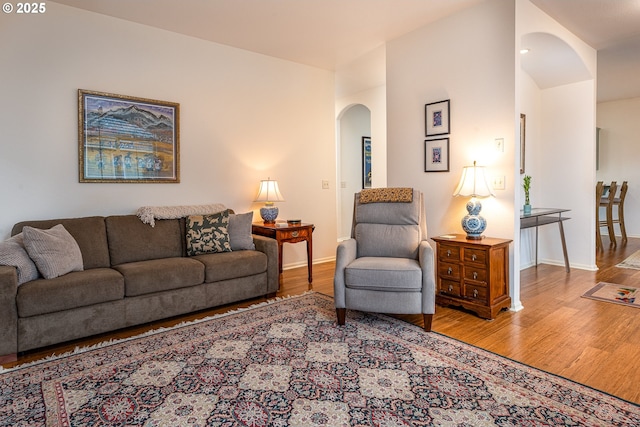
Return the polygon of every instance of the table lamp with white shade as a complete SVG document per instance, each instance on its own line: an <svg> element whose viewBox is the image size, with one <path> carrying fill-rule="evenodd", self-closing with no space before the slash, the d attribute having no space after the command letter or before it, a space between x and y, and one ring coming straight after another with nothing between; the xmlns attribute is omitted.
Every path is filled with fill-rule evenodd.
<svg viewBox="0 0 640 427"><path fill-rule="evenodd" d="M477 166L475 160L473 166L464 166L460 181L452 196L461 196L472 197L466 206L468 213L461 221L462 227L467 234L467 239L474 240L479 240L484 237L482 234L486 228L487 222L480 214L482 206L478 198L485 197L494 196L487 179L485 172L485 168L481 166Z"/></svg>
<svg viewBox="0 0 640 427"><path fill-rule="evenodd" d="M265 205L260 209L260 213L265 225L274 225L279 212L279 209L274 204L274 202L280 202L285 201L279 189L277 181L269 178L266 180L261 180L258 193L254 201L257 202L265 202Z"/></svg>

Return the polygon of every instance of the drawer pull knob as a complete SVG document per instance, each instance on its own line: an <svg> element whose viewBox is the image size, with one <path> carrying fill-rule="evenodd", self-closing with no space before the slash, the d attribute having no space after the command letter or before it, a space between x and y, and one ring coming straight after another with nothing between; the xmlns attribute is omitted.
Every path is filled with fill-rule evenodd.
<svg viewBox="0 0 640 427"><path fill-rule="evenodd" d="M478 294L478 290L476 289L474 289L473 292L473 297L476 298L477 298Z"/></svg>
<svg viewBox="0 0 640 427"><path fill-rule="evenodd" d="M452 285L449 285L448 287L448 291L451 292L453 291L453 289Z"/></svg>
<svg viewBox="0 0 640 427"><path fill-rule="evenodd" d="M450 257L451 255L451 250L447 250L447 257Z"/></svg>
<svg viewBox="0 0 640 427"><path fill-rule="evenodd" d="M474 254L473 253L471 258L473 262L474 261L477 259L477 256Z"/></svg>
<svg viewBox="0 0 640 427"><path fill-rule="evenodd" d="M298 231L293 231L292 234L293 237L298 237L298 233L299 235Z"/></svg>
<svg viewBox="0 0 640 427"><path fill-rule="evenodd" d="M478 275L478 273L474 271L473 274L473 279L477 279Z"/></svg>
<svg viewBox="0 0 640 427"><path fill-rule="evenodd" d="M452 269L450 266L447 271L447 272L450 276L452 273Z"/></svg>

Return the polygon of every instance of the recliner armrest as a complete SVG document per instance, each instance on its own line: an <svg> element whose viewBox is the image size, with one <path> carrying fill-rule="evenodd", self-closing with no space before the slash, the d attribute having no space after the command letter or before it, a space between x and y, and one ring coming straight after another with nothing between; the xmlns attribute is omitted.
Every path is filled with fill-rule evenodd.
<svg viewBox="0 0 640 427"><path fill-rule="evenodd" d="M422 299L423 313L433 313L435 310L435 295L436 291L435 274L435 257L433 247L425 240L420 243L418 251L419 255L419 262L423 272L422 277Z"/></svg>
<svg viewBox="0 0 640 427"><path fill-rule="evenodd" d="M349 239L341 242L338 246L336 252L336 264L334 278L334 299L336 308L344 308L346 303L345 298L345 267L357 258L357 244L355 239Z"/></svg>

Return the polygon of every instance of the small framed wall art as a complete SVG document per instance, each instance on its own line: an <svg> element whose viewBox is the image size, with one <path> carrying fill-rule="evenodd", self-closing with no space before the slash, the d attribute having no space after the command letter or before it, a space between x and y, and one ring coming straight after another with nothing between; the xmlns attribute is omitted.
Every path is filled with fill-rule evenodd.
<svg viewBox="0 0 640 427"><path fill-rule="evenodd" d="M362 189L371 188L372 182L371 155L371 137L362 137Z"/></svg>
<svg viewBox="0 0 640 427"><path fill-rule="evenodd" d="M84 183L179 183L179 104L177 103L90 91L79 89L78 94L78 128L79 182Z"/></svg>
<svg viewBox="0 0 640 427"><path fill-rule="evenodd" d="M439 139L425 140L425 172L449 172L449 138L441 138Z"/></svg>
<svg viewBox="0 0 640 427"><path fill-rule="evenodd" d="M440 102L430 103L425 105L425 123L426 137L441 135L445 135L450 133L450 100L438 101Z"/></svg>

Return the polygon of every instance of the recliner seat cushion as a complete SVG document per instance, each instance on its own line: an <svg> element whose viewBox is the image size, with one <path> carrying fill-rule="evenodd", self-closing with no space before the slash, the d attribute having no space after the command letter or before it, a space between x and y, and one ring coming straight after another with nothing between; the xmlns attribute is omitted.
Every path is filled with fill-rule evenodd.
<svg viewBox="0 0 640 427"><path fill-rule="evenodd" d="M249 276L266 272L268 258L262 251L240 251L198 255L191 258L200 262L205 265L205 282L208 283Z"/></svg>
<svg viewBox="0 0 640 427"><path fill-rule="evenodd" d="M193 259L179 257L181 258L171 258L132 262L112 267L124 276L125 286L125 293L127 297L135 296L175 289L189 287L203 283L204 279L204 265Z"/></svg>
<svg viewBox="0 0 640 427"><path fill-rule="evenodd" d="M109 268L97 268L78 272L74 272L52 279L37 279L19 286L16 298L19 317L26 317L67 310L122 299L124 295L124 277L116 271ZM73 325L61 325L61 327L73 327Z"/></svg>
<svg viewBox="0 0 640 427"><path fill-rule="evenodd" d="M345 285L347 288L368 290L402 292L420 292L422 289L422 271L418 261L404 258L376 257L363 257L353 261L345 268Z"/></svg>

